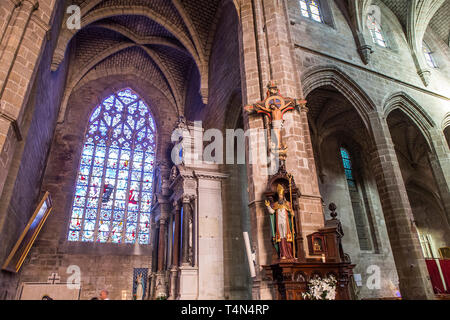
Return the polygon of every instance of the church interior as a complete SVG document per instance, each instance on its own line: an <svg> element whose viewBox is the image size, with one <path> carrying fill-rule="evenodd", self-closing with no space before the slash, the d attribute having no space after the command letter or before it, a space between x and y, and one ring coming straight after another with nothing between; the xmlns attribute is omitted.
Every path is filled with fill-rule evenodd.
<svg viewBox="0 0 450 320"><path fill-rule="evenodd" d="M105 293L112 300L290 300L317 299L367 300L390 299L450 299L450 0L0 0L0 261L0 300L41 300L45 295L57 300L89 300ZM313 280L332 283L331 288L318 298L312 292ZM271 159L270 163L250 161L256 157ZM253 139L260 132L265 132L262 143ZM214 161L204 158L209 151Z"/></svg>

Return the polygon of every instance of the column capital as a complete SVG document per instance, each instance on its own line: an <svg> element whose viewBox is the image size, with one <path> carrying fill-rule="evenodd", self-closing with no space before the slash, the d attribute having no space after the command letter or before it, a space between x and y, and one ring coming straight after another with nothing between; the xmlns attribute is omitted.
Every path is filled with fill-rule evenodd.
<svg viewBox="0 0 450 320"><path fill-rule="evenodd" d="M196 198L196 196L194 195L190 195L186 194L188 195L183 195L183 196L182 200L183 204L188 204L195 200Z"/></svg>

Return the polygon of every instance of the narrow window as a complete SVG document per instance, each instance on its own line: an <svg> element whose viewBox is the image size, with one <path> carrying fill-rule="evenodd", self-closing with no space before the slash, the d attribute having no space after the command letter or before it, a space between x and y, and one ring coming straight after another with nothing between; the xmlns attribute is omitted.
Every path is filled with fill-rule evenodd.
<svg viewBox="0 0 450 320"><path fill-rule="evenodd" d="M371 238L367 216L361 195L358 189L358 185L354 173L352 160L350 154L347 149L342 147L340 150L344 169L350 195L355 222L361 251L362 250L372 250Z"/></svg>
<svg viewBox="0 0 450 320"><path fill-rule="evenodd" d="M300 4L301 12L302 16L312 19L318 22L323 23L323 17L320 6L319 1L309 0L300 0Z"/></svg>
<svg viewBox="0 0 450 320"><path fill-rule="evenodd" d="M91 116L84 143L75 191L68 236L69 241L125 243L149 244L150 218L152 199L152 190L155 155L155 125L148 106L130 89L125 89L110 96L97 106Z"/></svg>
<svg viewBox="0 0 450 320"><path fill-rule="evenodd" d="M378 21L376 20L375 15L371 14L368 15L369 28L372 38L373 42L380 46L385 47L386 49L387 46L381 27Z"/></svg>
<svg viewBox="0 0 450 320"><path fill-rule="evenodd" d="M422 43L422 48L425 59L428 65L432 68L437 68L437 66L434 60L432 55L433 53L425 42Z"/></svg>

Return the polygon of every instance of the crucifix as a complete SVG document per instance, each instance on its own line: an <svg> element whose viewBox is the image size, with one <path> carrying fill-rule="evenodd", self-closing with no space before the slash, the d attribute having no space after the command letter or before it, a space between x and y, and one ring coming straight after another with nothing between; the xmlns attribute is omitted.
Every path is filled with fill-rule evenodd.
<svg viewBox="0 0 450 320"><path fill-rule="evenodd" d="M60 283L60 276L56 273L52 273L50 277L48 277L48 279L47 283L51 284Z"/></svg>
<svg viewBox="0 0 450 320"><path fill-rule="evenodd" d="M286 159L287 151L287 147L283 142L281 132L284 120L283 117L285 113L291 110L297 109L301 106L306 104L305 100L286 98L282 96L275 81L270 81L267 87L266 99L251 105L244 106L244 109L250 114L257 114L261 113L268 117L271 128L273 130L275 141L272 141L271 148L272 153L278 155L280 159L284 161Z"/></svg>

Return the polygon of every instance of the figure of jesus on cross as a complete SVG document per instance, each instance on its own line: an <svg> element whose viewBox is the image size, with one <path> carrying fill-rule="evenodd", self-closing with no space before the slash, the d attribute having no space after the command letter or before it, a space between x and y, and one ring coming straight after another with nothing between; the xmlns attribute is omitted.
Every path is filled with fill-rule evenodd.
<svg viewBox="0 0 450 320"><path fill-rule="evenodd" d="M283 124L283 116L288 111L296 109L300 106L306 104L307 101L289 98L285 98L281 95L276 83L272 80L268 85L267 95L265 100L252 105L245 106L245 110L249 113L261 113L267 116L272 127L275 141L272 141L271 147L272 153L277 154L281 160L285 160L287 149L286 145L282 141L282 137L281 132Z"/></svg>

